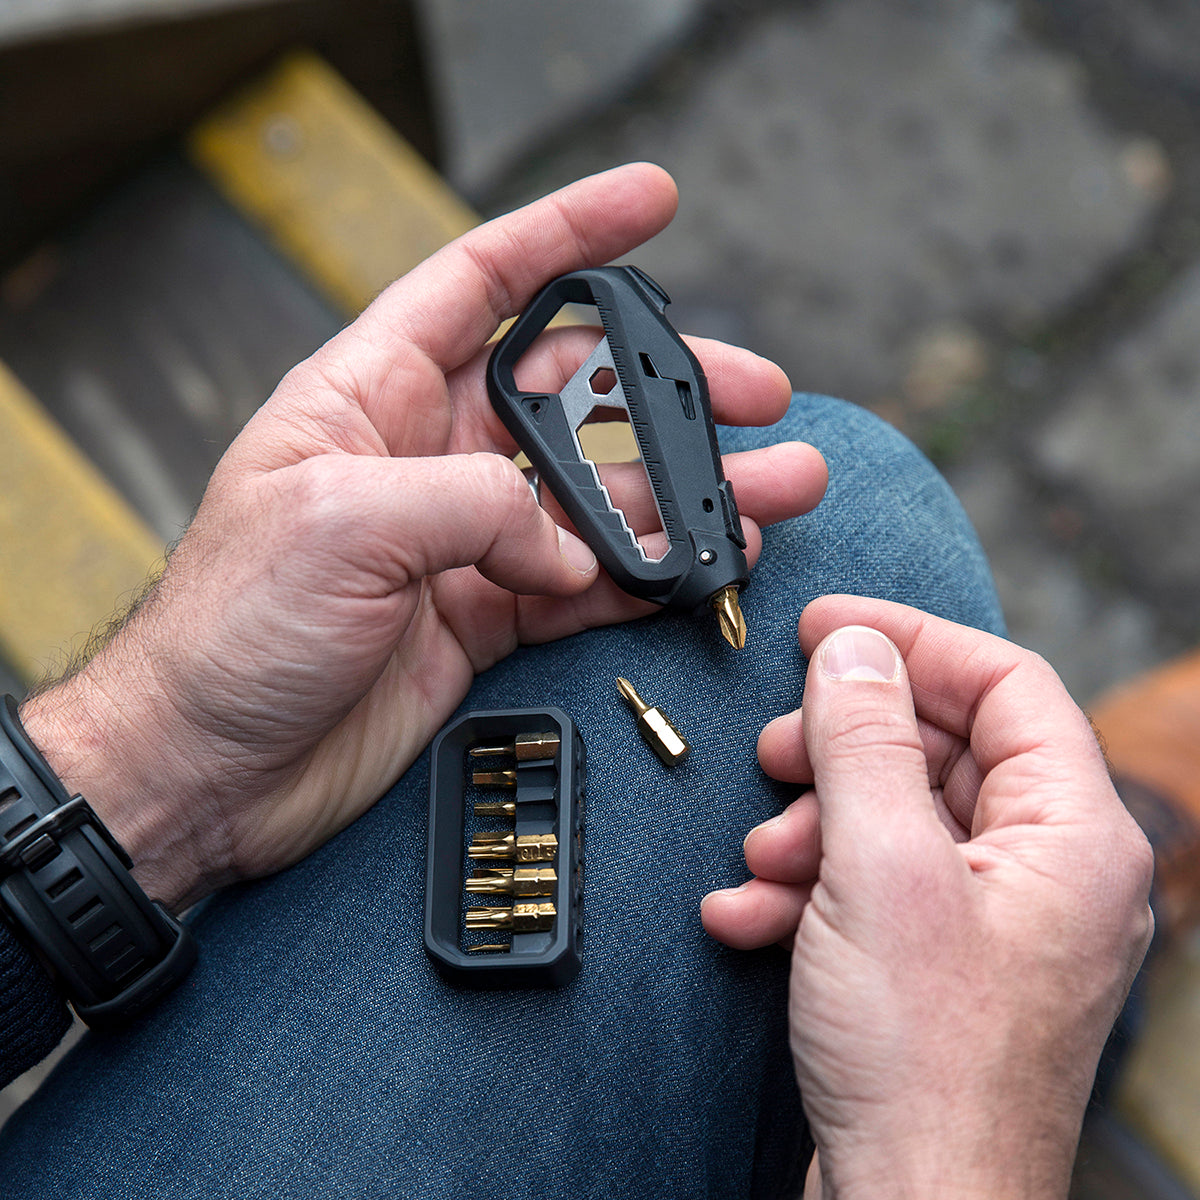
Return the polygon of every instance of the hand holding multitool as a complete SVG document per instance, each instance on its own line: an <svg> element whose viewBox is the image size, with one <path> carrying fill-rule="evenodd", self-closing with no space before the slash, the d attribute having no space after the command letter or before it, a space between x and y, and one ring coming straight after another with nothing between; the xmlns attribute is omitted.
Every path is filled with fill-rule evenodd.
<svg viewBox="0 0 1200 1200"><path fill-rule="evenodd" d="M747 632L737 596L749 577L743 533L731 486L723 474L704 373L695 357L663 315L669 297L642 271L629 266L586 269L556 279L539 293L498 344L489 361L487 379L492 405L579 532L616 583L630 594L671 608L694 611L709 605L717 611L722 634L732 646L742 648ZM667 554L656 560L647 556L580 445L577 431L596 407L621 408L628 414L668 543ZM559 393L519 391L514 379L515 364L565 304L596 305L605 334L593 352ZM617 382L606 394L595 390L595 380L608 370Z"/></svg>

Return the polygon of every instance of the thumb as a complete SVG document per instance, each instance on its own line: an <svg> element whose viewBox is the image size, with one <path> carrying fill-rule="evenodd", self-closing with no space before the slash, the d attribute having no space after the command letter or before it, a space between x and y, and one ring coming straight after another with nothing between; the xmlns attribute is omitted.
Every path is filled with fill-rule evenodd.
<svg viewBox="0 0 1200 1200"><path fill-rule="evenodd" d="M846 626L828 635L813 653L803 701L803 730L819 800L823 856L828 866L853 869L855 865L878 864L881 849L891 863L907 857L899 847L907 834L927 838L929 824L938 824L929 784L927 763L904 663L895 645L879 631L863 626Z"/></svg>
<svg viewBox="0 0 1200 1200"><path fill-rule="evenodd" d="M518 467L498 454L476 453L433 457L397 458L340 454L320 455L268 473L263 479L287 514L286 525L306 551L297 558L307 569L315 548L325 548L364 574L377 576L394 588L454 568L472 566L497 585L525 594L572 595L592 584L598 571L595 556L579 538L561 527L541 508Z"/></svg>

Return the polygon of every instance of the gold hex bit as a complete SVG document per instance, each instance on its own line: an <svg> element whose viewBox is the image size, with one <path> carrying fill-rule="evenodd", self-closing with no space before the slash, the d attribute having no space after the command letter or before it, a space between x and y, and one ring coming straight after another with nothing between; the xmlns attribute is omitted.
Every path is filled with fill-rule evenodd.
<svg viewBox="0 0 1200 1200"><path fill-rule="evenodd" d="M472 772L472 781L476 786L492 787L515 788L517 784L517 773L514 769L491 771L479 770Z"/></svg>
<svg viewBox="0 0 1200 1200"><path fill-rule="evenodd" d="M466 953L507 953L511 952L511 946L505 942L498 944L479 944L469 945L465 947Z"/></svg>
<svg viewBox="0 0 1200 1200"><path fill-rule="evenodd" d="M545 931L552 928L556 915L556 909L553 903L515 903L510 907L490 907L468 908L465 914L466 929L502 929L516 933Z"/></svg>
<svg viewBox="0 0 1200 1200"><path fill-rule="evenodd" d="M618 676L616 683L621 695L636 716L639 733L662 762L669 767L677 764L690 752L690 745L660 708L647 705L627 679Z"/></svg>
<svg viewBox="0 0 1200 1200"><path fill-rule="evenodd" d="M561 740L559 734L554 732L537 732L517 735L513 741L496 745L477 746L468 751L472 757L503 756L514 757L518 761L535 761L552 759L558 751Z"/></svg>
<svg viewBox="0 0 1200 1200"><path fill-rule="evenodd" d="M734 585L729 585L720 589L710 597L710 603L717 613L720 631L727 642L736 649L744 648L747 635L747 628L740 605L738 588Z"/></svg>
<svg viewBox="0 0 1200 1200"><path fill-rule="evenodd" d="M468 850L468 855L475 859L515 860L519 862L544 862L553 861L557 853L558 844L556 834L538 834L516 835L510 833L482 832L475 834Z"/></svg>
<svg viewBox="0 0 1200 1200"><path fill-rule="evenodd" d="M530 896L535 895L552 895L557 883L557 874L553 868L495 868L486 870L475 871L471 877L465 880L464 887L467 892L497 895Z"/></svg>
<svg viewBox="0 0 1200 1200"><path fill-rule="evenodd" d="M499 802L478 802L474 804L474 812L476 816L485 817L498 817L502 816L515 818L517 805L514 801L501 801Z"/></svg>

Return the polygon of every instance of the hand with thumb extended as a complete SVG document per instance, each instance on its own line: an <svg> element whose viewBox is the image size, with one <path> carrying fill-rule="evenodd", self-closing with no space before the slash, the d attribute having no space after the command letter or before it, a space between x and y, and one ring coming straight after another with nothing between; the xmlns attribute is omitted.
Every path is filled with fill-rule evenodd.
<svg viewBox="0 0 1200 1200"><path fill-rule="evenodd" d="M806 1196L1065 1196L1082 1117L1101 1049L1149 943L1152 853L1116 795L1089 724L1045 661L1001 639L884 601L828 596L808 607L800 622L800 642L811 660L802 710L768 724L758 743L761 765L774 777L810 786L782 815L750 832L744 851L754 878L743 887L706 896L702 918L711 935L745 948L778 941L793 947L789 1028L798 1081L819 1153Z"/></svg>

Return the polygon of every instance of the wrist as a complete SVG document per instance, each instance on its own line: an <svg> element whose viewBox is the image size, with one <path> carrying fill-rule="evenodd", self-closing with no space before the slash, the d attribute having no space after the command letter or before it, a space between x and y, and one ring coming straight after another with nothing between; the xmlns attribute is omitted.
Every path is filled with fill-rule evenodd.
<svg viewBox="0 0 1200 1200"><path fill-rule="evenodd" d="M846 1146L819 1148L824 1200L909 1200L913 1197L965 1200L1063 1200L1067 1196L1079 1133L1079 1121L1063 1128L1031 1098L1027 1102L1006 1106L998 1099L973 1122L960 1113L935 1128L923 1129L917 1121L890 1136L862 1130L855 1140L858 1150Z"/></svg>
<svg viewBox="0 0 1200 1200"><path fill-rule="evenodd" d="M122 669L119 686L107 686L103 664L98 658L76 675L23 702L21 720L29 736L69 792L82 794L134 863L132 874L147 895L177 912L197 901L221 883L217 846L222 831L220 823L206 823L205 782L193 775L188 732L167 698L157 693L152 674Z"/></svg>

